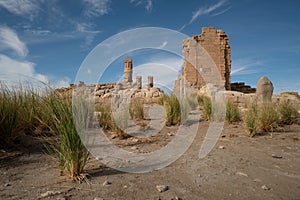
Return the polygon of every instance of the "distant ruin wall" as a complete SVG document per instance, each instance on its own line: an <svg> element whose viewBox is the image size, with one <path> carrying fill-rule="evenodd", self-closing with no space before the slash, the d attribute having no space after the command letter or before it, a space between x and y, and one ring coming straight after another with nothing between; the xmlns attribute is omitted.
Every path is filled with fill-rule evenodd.
<svg viewBox="0 0 300 200"><path fill-rule="evenodd" d="M231 91L235 91L240 92L247 94L254 93L256 92L256 88L252 88L251 86L247 85L246 86L244 82L234 82L236 83L231 83Z"/></svg>
<svg viewBox="0 0 300 200"><path fill-rule="evenodd" d="M204 48L209 54L215 63L219 70L223 80L225 89L230 90L231 89L230 78L231 62L230 57L231 51L227 35L221 30L217 30L212 27L202 27L202 34L194 36L183 41L183 54L185 58L184 66L182 70L182 74L192 87L199 89L206 84L203 78L199 72L195 68L195 67L199 68L199 66L193 66L186 60L193 60L192 56L197 55L195 52L197 48L190 45L190 40L194 40ZM198 64L201 65L201 63Z"/></svg>

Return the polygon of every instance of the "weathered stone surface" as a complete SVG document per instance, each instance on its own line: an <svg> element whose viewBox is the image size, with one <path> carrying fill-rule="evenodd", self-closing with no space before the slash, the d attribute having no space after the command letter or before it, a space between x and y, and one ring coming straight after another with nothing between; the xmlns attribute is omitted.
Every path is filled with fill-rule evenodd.
<svg viewBox="0 0 300 200"><path fill-rule="evenodd" d="M210 69L201 68L201 63L197 63L195 67L187 60L191 61L197 57L197 48L191 40L195 41L199 44L206 50L213 60L218 68L222 78L224 85L225 89L230 90L231 85L230 84L230 73L231 67L230 52L231 52L229 44L227 35L221 30L217 30L212 27L202 27L202 34L194 36L183 41L183 54L185 58L184 66L182 70L182 74L192 87L199 89L206 84L202 76L207 72L202 70L208 70Z"/></svg>
<svg viewBox="0 0 300 200"><path fill-rule="evenodd" d="M274 88L272 82L266 77L261 77L257 83L256 97L258 102L264 103L271 102Z"/></svg>
<svg viewBox="0 0 300 200"><path fill-rule="evenodd" d="M142 76L136 76L136 80L137 88L140 89L142 88Z"/></svg>
<svg viewBox="0 0 300 200"><path fill-rule="evenodd" d="M154 84L153 86L153 76L148 76L148 84L147 85L148 89L153 88Z"/></svg>
<svg viewBox="0 0 300 200"><path fill-rule="evenodd" d="M125 58L124 69L124 82L127 83L131 83L132 81L132 75L133 69L132 64L132 60L131 58L127 58L126 60Z"/></svg>

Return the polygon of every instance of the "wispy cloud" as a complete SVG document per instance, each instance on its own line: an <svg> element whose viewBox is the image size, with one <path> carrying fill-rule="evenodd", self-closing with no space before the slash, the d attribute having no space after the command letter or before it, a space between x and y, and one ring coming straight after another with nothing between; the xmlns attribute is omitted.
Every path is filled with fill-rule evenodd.
<svg viewBox="0 0 300 200"><path fill-rule="evenodd" d="M19 56L24 57L28 54L28 50L25 44L19 38L16 32L13 30L7 27L0 27L0 50L10 49L17 53Z"/></svg>
<svg viewBox="0 0 300 200"><path fill-rule="evenodd" d="M84 14L89 17L96 17L104 15L108 13L110 9L109 4L110 6L110 0L83 0L83 2L85 5L85 9Z"/></svg>
<svg viewBox="0 0 300 200"><path fill-rule="evenodd" d="M262 66L263 64L262 62L256 59L250 58L243 58L245 59L240 59L234 60L232 61L231 74L232 75L245 75L258 73L259 71L258 67Z"/></svg>
<svg viewBox="0 0 300 200"><path fill-rule="evenodd" d="M206 15L217 16L222 14L228 11L231 7L230 5L228 6L228 1L226 0L222 0L214 4L209 6L205 6L201 7L197 10L193 12L192 11L192 16L189 22L188 23L183 25L179 30L180 31L181 31L188 25L189 25L199 18L201 16ZM227 7L225 7L226 5ZM221 10L222 9L224 10Z"/></svg>
<svg viewBox="0 0 300 200"><path fill-rule="evenodd" d="M153 0L130 0L130 3L135 4L137 6L141 5L145 6L145 9L149 12L151 12L153 7Z"/></svg>
<svg viewBox="0 0 300 200"><path fill-rule="evenodd" d="M101 31L97 30L93 30L93 24L85 23L77 23L76 26L76 30L80 35L80 33L84 34L85 38L85 43L81 46L84 47L89 46L93 41L97 34L101 33Z"/></svg>
<svg viewBox="0 0 300 200"><path fill-rule="evenodd" d="M14 14L24 17L28 17L32 19L37 13L39 11L40 7L40 0L0 0L0 7L2 7Z"/></svg>

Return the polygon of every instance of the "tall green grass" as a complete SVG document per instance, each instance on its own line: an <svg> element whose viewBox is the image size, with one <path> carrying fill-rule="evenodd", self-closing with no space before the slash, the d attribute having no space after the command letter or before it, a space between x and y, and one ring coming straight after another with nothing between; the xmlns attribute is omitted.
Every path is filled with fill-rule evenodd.
<svg viewBox="0 0 300 200"><path fill-rule="evenodd" d="M164 105L166 112L166 124L167 126L176 125L180 123L181 117L181 108L180 103L176 96L173 94L171 95L165 95L164 98Z"/></svg>
<svg viewBox="0 0 300 200"><path fill-rule="evenodd" d="M4 145L11 144L13 140L16 136L15 130L17 126L18 122L18 107L19 109L18 102L18 96L16 91L14 90L9 89L6 85L2 84L0 84L0 144Z"/></svg>
<svg viewBox="0 0 300 200"><path fill-rule="evenodd" d="M198 95L197 98L197 100L201 110L202 110L203 115L204 119L209 120L211 120L212 116L212 103L211 99L207 96L202 95Z"/></svg>
<svg viewBox="0 0 300 200"><path fill-rule="evenodd" d="M62 171L67 171L68 175L77 180L81 176L88 157L88 152L84 146L76 130L73 119L71 99L65 98L54 92L50 93L40 91L29 86L27 87L9 87L4 84L0 84L0 145L5 146L13 145L15 139L24 134L30 134L37 133L36 130L43 130L39 127L45 127L49 130L52 130L55 135L55 141L49 142L50 146L47 146L48 150L54 151L59 161L59 166ZM47 137L46 141L50 141ZM46 87L44 90L48 90Z"/></svg>
<svg viewBox="0 0 300 200"><path fill-rule="evenodd" d="M57 143L51 143L51 147L54 151L56 153L61 171L67 171L68 175L72 178L76 180L80 180L83 178L82 174L88 158L89 154L82 141L76 129L74 122L72 110L72 106L71 99L64 98L59 94L53 92L46 103L49 107L49 111L53 118L53 122L52 124L58 139ZM83 114L79 112L76 114L80 115Z"/></svg>

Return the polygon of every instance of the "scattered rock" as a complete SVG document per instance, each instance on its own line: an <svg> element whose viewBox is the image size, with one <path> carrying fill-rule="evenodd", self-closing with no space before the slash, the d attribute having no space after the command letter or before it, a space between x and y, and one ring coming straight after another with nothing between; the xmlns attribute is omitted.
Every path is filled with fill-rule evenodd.
<svg viewBox="0 0 300 200"><path fill-rule="evenodd" d="M245 173L241 172L236 172L237 175L248 177L249 176Z"/></svg>
<svg viewBox="0 0 300 200"><path fill-rule="evenodd" d="M164 192L168 190L170 188L168 186L164 185L157 185L156 188L159 192Z"/></svg>
<svg viewBox="0 0 300 200"><path fill-rule="evenodd" d="M126 185L124 185L123 188L125 188L125 189L129 187Z"/></svg>
<svg viewBox="0 0 300 200"><path fill-rule="evenodd" d="M265 185L264 184L261 188L265 190L270 190L271 188Z"/></svg>
<svg viewBox="0 0 300 200"><path fill-rule="evenodd" d="M103 198L95 197L94 200L105 200Z"/></svg>
<svg viewBox="0 0 300 200"><path fill-rule="evenodd" d="M220 146L217 148L221 149L225 149L225 147L224 146Z"/></svg>
<svg viewBox="0 0 300 200"><path fill-rule="evenodd" d="M135 146L134 146L130 148L133 150L137 150L139 148Z"/></svg>
<svg viewBox="0 0 300 200"><path fill-rule="evenodd" d="M43 198L52 196L56 195L61 194L61 191L48 191L46 192L41 194L42 199Z"/></svg>
<svg viewBox="0 0 300 200"><path fill-rule="evenodd" d="M111 185L111 182L107 180L103 182L103 186Z"/></svg>
<svg viewBox="0 0 300 200"><path fill-rule="evenodd" d="M274 158L278 158L278 159L282 158L282 156L274 154L272 154L273 159Z"/></svg>
<svg viewBox="0 0 300 200"><path fill-rule="evenodd" d="M252 181L256 182L261 182L261 180L257 178Z"/></svg>
<svg viewBox="0 0 300 200"><path fill-rule="evenodd" d="M64 197L60 197L55 200L67 200L69 198Z"/></svg>
<svg viewBox="0 0 300 200"><path fill-rule="evenodd" d="M10 183L6 183L5 185L4 183L4 187L7 187L12 185Z"/></svg>
<svg viewBox="0 0 300 200"><path fill-rule="evenodd" d="M176 134L173 132L168 132L168 134L167 132L168 136L174 136Z"/></svg>

